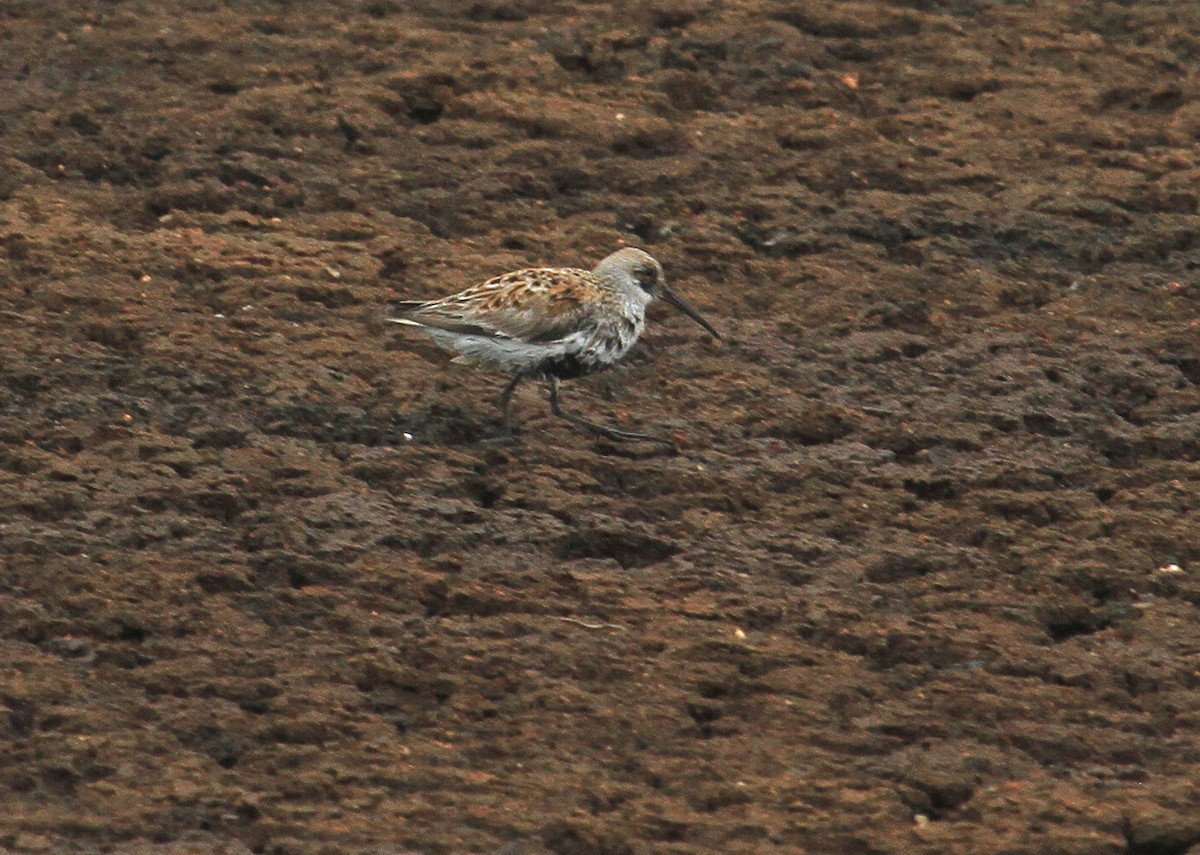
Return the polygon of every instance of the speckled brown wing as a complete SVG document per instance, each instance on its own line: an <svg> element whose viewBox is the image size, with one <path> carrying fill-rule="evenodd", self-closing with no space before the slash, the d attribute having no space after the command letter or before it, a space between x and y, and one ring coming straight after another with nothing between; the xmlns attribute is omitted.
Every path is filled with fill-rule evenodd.
<svg viewBox="0 0 1200 855"><path fill-rule="evenodd" d="M422 303L398 303L393 308L393 313L423 325L461 334L503 337L534 343L547 343L560 340L588 326L593 315L604 306L610 294L590 271L571 268L533 268L507 273L453 295Z"/></svg>

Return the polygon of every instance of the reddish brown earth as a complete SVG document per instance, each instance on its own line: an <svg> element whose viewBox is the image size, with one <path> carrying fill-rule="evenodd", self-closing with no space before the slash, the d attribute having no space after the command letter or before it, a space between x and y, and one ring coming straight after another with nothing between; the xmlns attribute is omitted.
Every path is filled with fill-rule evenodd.
<svg viewBox="0 0 1200 855"><path fill-rule="evenodd" d="M659 853L1003 853L1007 855L1181 855L1200 851L1200 156L1200 6L1191 1L562 2L65 2L9 0L0 7L0 662L0 847L11 852L633 855ZM504 378L449 365L443 353L379 322L389 300L433 296L527 264L587 265L627 242L661 258L672 283L728 335L722 344L663 307L625 370L567 385L566 401L593 418L675 435L678 447L609 444L553 418L535 385L518 394L521 434L504 439L495 402Z"/></svg>

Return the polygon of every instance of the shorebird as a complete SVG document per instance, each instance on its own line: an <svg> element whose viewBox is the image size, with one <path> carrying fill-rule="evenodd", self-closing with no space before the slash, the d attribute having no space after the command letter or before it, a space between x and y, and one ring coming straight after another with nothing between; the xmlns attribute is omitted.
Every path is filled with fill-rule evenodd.
<svg viewBox="0 0 1200 855"><path fill-rule="evenodd" d="M499 399L506 431L512 432L511 402L514 391L526 379L542 379L548 384L551 413L613 441L668 441L650 435L625 431L592 422L559 407L559 382L608 369L625 355L644 329L646 306L659 297L680 310L718 340L722 337L698 311L667 287L661 264L644 251L628 246L604 258L592 271L574 268L529 268L503 274L455 294L430 301L404 301L393 304L388 321L420 329L441 347L458 353L453 362L496 368L512 374Z"/></svg>

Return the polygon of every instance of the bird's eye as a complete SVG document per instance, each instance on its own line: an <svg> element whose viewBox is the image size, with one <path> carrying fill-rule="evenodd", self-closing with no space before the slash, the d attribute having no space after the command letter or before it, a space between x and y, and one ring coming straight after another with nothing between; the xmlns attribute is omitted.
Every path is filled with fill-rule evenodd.
<svg viewBox="0 0 1200 855"><path fill-rule="evenodd" d="M651 291L656 285L658 278L657 270L653 267L648 265L641 265L634 270L635 277L640 287L647 291Z"/></svg>

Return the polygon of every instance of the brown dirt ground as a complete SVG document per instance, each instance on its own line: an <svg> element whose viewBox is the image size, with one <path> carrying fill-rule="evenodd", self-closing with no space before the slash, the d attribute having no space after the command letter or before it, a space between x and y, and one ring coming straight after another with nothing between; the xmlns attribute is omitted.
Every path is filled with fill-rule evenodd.
<svg viewBox="0 0 1200 855"><path fill-rule="evenodd" d="M1200 851L1200 283L1200 4L1173 2L911 0L842 2L509 0L321 2L7 0L0 9L0 741L0 847L13 852L611 855L662 853L1004 853L1008 855L1176 855ZM567 386L566 400L592 417L675 434L678 447L612 446L552 418L536 385L519 393L520 435L503 439L494 400L504 378L464 369L378 320L390 299L433 296L526 264L588 265L626 242L647 247L729 339L721 344L664 307L625 369Z"/></svg>

